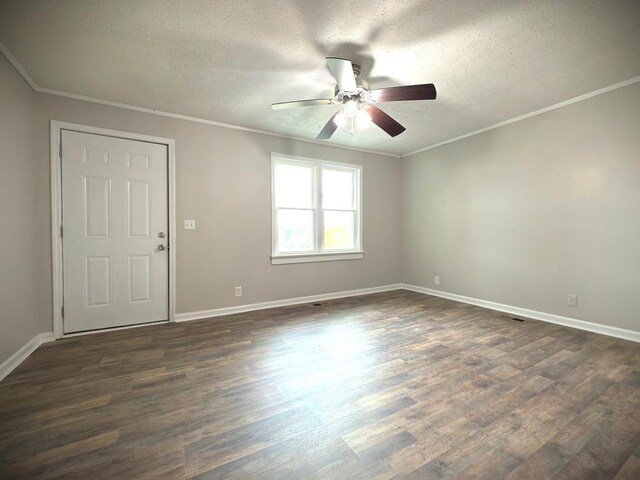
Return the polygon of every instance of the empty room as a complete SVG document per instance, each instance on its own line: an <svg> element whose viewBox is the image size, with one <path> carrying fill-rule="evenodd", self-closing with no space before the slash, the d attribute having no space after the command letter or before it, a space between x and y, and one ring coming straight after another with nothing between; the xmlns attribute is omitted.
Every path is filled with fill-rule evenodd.
<svg viewBox="0 0 640 480"><path fill-rule="evenodd" d="M509 0L414 1L0 0L0 479L233 480L640 479L640 3L636 0Z"/></svg>

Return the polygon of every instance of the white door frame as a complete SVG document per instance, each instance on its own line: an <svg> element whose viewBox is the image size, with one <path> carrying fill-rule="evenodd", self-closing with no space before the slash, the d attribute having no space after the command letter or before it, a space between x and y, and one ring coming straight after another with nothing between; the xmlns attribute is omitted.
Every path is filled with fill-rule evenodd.
<svg viewBox="0 0 640 480"><path fill-rule="evenodd" d="M63 273L62 242L60 228L62 224L62 159L60 152L61 131L66 130L148 142L166 145L168 153L168 211L169 235L169 322L175 322L176 306L176 290L175 286L176 272L176 238L175 205L175 139L153 136L51 120L51 127L51 211L53 306L53 326L55 338L79 334L64 334L62 313L63 297ZM115 328L129 328L153 324L157 322Z"/></svg>

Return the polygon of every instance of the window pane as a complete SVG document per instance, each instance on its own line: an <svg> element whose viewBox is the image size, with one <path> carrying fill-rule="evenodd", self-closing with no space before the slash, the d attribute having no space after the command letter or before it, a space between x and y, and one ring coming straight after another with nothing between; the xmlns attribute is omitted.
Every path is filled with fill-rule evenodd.
<svg viewBox="0 0 640 480"><path fill-rule="evenodd" d="M275 187L276 207L303 208L313 208L313 169L312 167L283 164L277 164L275 168Z"/></svg>
<svg viewBox="0 0 640 480"><path fill-rule="evenodd" d="M355 216L354 212L324 211L324 248L328 250L349 249L355 248Z"/></svg>
<svg viewBox="0 0 640 480"><path fill-rule="evenodd" d="M349 171L337 170L323 169L322 174L322 194L323 208L327 209L354 210L354 173Z"/></svg>
<svg viewBox="0 0 640 480"><path fill-rule="evenodd" d="M277 209L278 235L278 252L289 252L310 251L314 250L314 212L307 210L295 210Z"/></svg>

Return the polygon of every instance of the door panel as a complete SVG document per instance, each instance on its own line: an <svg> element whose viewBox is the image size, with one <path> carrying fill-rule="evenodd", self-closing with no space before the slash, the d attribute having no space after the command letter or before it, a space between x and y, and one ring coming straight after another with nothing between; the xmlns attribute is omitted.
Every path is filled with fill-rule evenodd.
<svg viewBox="0 0 640 480"><path fill-rule="evenodd" d="M62 162L63 237L64 329L66 333L158 321L168 319L168 219L167 146L163 145L64 130L61 135L63 155Z"/></svg>
<svg viewBox="0 0 640 480"><path fill-rule="evenodd" d="M150 238L150 222L151 214L150 209L151 205L150 198L150 182L128 181L128 209L129 238Z"/></svg>
<svg viewBox="0 0 640 480"><path fill-rule="evenodd" d="M86 305L88 307L111 305L111 256L89 256L85 258L85 279L84 277Z"/></svg>
<svg viewBox="0 0 640 480"><path fill-rule="evenodd" d="M104 166L109 166L110 162L109 150L103 148L87 146L88 147L83 147L83 162L86 163Z"/></svg>
<svg viewBox="0 0 640 480"><path fill-rule="evenodd" d="M83 206L85 217L85 238L106 238L110 237L111 212L111 179L98 177L84 176L83 181L84 185Z"/></svg>
<svg viewBox="0 0 640 480"><path fill-rule="evenodd" d="M151 270L151 255L130 255L128 258L128 268L129 302L147 302L151 300L150 292L152 291L151 284L152 273Z"/></svg>

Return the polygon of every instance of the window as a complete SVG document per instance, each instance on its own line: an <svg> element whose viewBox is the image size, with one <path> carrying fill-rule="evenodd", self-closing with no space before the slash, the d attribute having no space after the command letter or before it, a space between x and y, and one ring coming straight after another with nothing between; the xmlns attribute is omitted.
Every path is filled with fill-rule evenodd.
<svg viewBox="0 0 640 480"><path fill-rule="evenodd" d="M331 260L355 259L364 257L361 247L361 167L357 166L309 159L302 159L280 154L272 154L272 225L273 231L272 264L311 262Z"/></svg>

